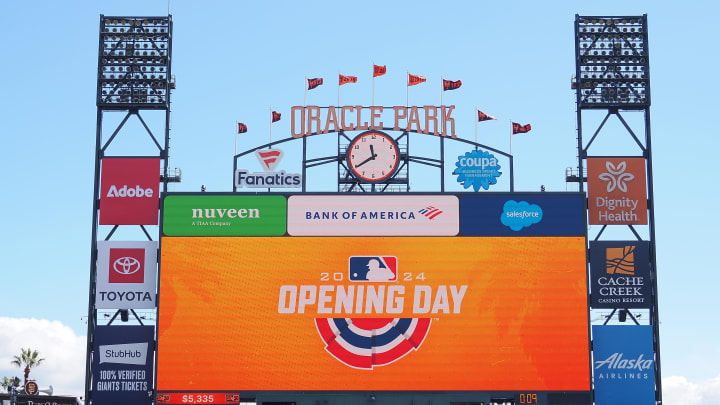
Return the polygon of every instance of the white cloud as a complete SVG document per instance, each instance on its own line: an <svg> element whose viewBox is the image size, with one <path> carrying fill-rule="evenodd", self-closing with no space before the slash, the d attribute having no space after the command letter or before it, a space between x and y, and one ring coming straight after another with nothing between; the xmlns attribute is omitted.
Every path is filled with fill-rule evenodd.
<svg viewBox="0 0 720 405"><path fill-rule="evenodd" d="M701 381L697 383L688 381L685 377L679 376L674 376L663 378L662 389L663 387L663 403L672 404L697 405L720 405L720 375L712 379Z"/></svg>
<svg viewBox="0 0 720 405"><path fill-rule="evenodd" d="M24 370L10 364L14 355L20 355L22 348L30 348L39 352L41 358L46 359L41 365L31 370L30 378L36 380L41 389L52 385L54 389L54 394L63 395L84 396L85 355L86 351L86 337L76 335L72 329L58 321L39 319L0 317L0 379L4 376L18 376L22 381Z"/></svg>

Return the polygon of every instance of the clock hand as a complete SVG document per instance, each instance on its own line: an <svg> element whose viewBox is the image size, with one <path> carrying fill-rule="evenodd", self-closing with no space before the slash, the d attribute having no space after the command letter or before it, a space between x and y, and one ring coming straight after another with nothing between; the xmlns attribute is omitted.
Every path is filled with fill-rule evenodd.
<svg viewBox="0 0 720 405"><path fill-rule="evenodd" d="M375 153L368 158L356 165L355 168L357 168L361 166L370 161L374 160L377 156Z"/></svg>
<svg viewBox="0 0 720 405"><path fill-rule="evenodd" d="M373 145L370 145L370 148L371 156L373 156L373 159L378 156L374 153L374 149Z"/></svg>

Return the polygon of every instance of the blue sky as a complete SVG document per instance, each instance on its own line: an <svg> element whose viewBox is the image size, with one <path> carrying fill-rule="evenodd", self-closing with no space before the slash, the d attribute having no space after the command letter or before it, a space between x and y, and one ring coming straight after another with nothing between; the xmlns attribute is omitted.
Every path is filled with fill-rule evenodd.
<svg viewBox="0 0 720 405"><path fill-rule="evenodd" d="M720 403L720 335L711 302L720 278L713 258L719 220L711 206L719 194L713 184L719 139L715 122L719 82L709 75L717 65L715 21L720 5L709 1L678 3L641 1L571 2L369 1L356 3L322 1L293 2L174 1L169 5L174 23L173 66L178 86L172 97L170 168L182 168L183 180L174 191L231 190L235 121L245 122L250 130L239 139L240 151L268 142L270 109L283 113L283 120L273 126L273 140L290 136L290 106L303 104L305 77L324 77L326 84L308 93L308 104L328 105L337 103L337 73L358 76L358 83L342 86L342 104L370 105L372 63L388 66L388 74L375 80L375 104L402 105L406 98L405 72L426 76L429 82L410 88L410 105L440 104L440 77L463 81L463 88L444 94L443 104L455 104L458 137L474 139L474 107L500 119L479 125L479 141L500 150L509 151L508 120L533 124L532 133L512 138L516 191L537 191L543 184L548 191L577 190L564 182L565 168L577 165L575 98L569 82L574 70L574 16L579 15L648 15L660 318L662 369L668 395L681 391L703 403ZM2 225L3 291L0 295L0 376L21 374L8 365L10 356L29 344L45 353L48 364L32 372L51 385L62 374L80 376L60 386L67 393L81 392L83 360L76 371L57 370L48 363L61 358L81 359L87 314L96 114L95 99L99 16L167 16L167 1L85 1L4 2L0 7L0 36L4 38L0 80L0 173ZM113 153L153 149L137 130L114 147ZM106 113L106 129L123 117ZM599 145L600 150L613 150L618 144Z"/></svg>

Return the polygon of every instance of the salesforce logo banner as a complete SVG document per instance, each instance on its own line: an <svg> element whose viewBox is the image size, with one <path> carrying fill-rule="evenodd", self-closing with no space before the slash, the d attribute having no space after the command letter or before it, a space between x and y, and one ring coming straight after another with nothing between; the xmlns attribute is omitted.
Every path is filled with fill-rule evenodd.
<svg viewBox="0 0 720 405"><path fill-rule="evenodd" d="M592 329L594 350L593 355L593 371L595 391L595 405L655 405L655 368L652 344L652 326L646 325L623 326L613 325L593 325Z"/></svg>
<svg viewBox="0 0 720 405"><path fill-rule="evenodd" d="M460 234L464 236L585 236L585 200L583 195L578 193L564 193L560 194L548 193L494 193L492 194L464 195L460 196Z"/></svg>
<svg viewBox="0 0 720 405"><path fill-rule="evenodd" d="M101 326L96 326L94 339L92 398L94 403L109 405L123 405L130 404L151 405L151 397L153 373L153 347L154 326Z"/></svg>

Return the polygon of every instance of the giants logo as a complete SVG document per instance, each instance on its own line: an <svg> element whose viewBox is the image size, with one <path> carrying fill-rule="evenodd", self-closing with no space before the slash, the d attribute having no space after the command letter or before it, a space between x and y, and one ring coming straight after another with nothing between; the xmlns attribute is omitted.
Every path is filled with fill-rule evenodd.
<svg viewBox="0 0 720 405"><path fill-rule="evenodd" d="M103 158L102 163L100 199L100 210L99 225L158 225L160 158Z"/></svg>
<svg viewBox="0 0 720 405"><path fill-rule="evenodd" d="M145 249L139 248L111 248L109 252L109 266L108 270L109 278L109 283L144 283L144 271Z"/></svg>

